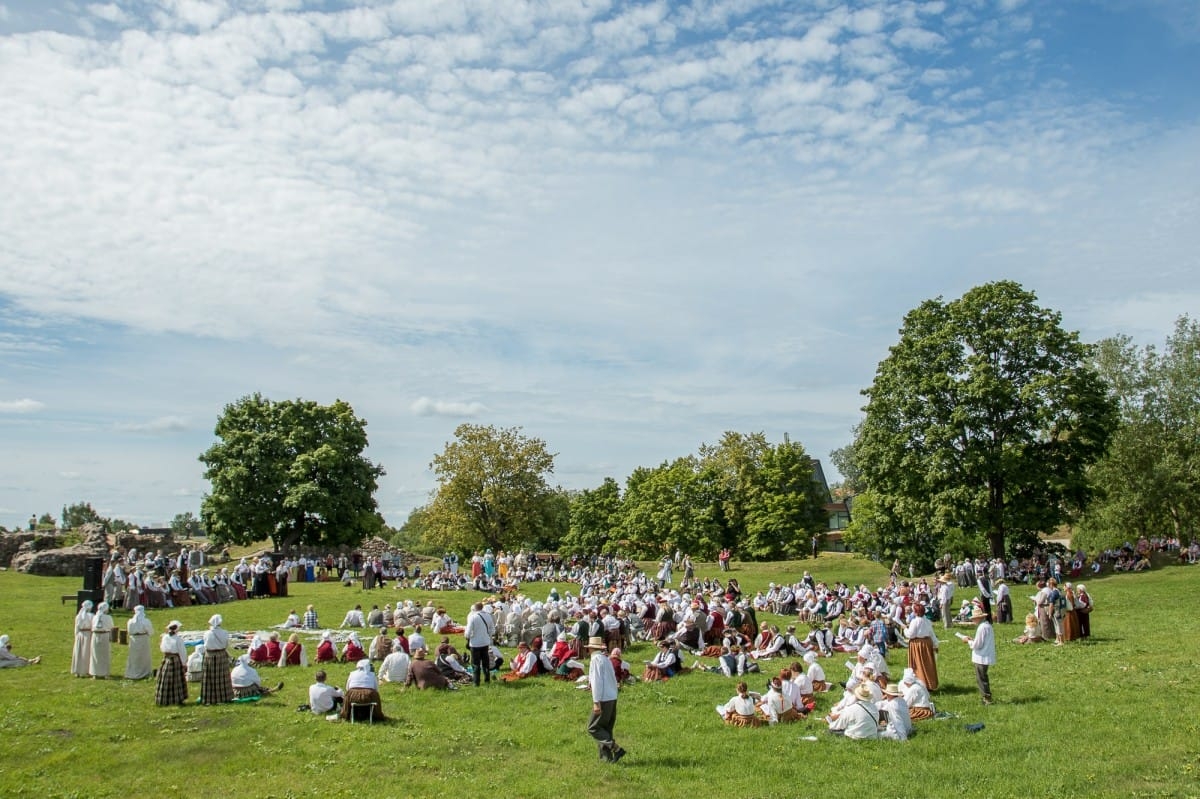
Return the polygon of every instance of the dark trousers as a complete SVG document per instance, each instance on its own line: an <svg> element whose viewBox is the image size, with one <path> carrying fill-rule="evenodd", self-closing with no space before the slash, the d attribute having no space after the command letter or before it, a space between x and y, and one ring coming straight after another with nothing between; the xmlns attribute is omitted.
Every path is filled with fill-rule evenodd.
<svg viewBox="0 0 1200 799"><path fill-rule="evenodd" d="M473 672L474 686L480 686L481 676L485 682L491 681L488 657L489 648L487 645L478 647L469 647L470 651Z"/></svg>
<svg viewBox="0 0 1200 799"><path fill-rule="evenodd" d="M587 728L588 732L598 743L601 757L609 756L605 759L611 759L611 753L615 745L613 734L617 713L617 700L599 702L599 710L593 709Z"/></svg>
<svg viewBox="0 0 1200 799"><path fill-rule="evenodd" d="M1077 617L1079 621L1081 638L1086 638L1090 637L1090 611L1077 611Z"/></svg>
<svg viewBox="0 0 1200 799"><path fill-rule="evenodd" d="M992 701L988 672L989 666L984 664L974 664L978 688L983 699L988 701Z"/></svg>

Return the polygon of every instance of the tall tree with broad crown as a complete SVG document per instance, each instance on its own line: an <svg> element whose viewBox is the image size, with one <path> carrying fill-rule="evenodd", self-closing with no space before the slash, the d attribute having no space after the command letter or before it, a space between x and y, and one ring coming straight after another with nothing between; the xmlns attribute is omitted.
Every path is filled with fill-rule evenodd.
<svg viewBox="0 0 1200 799"><path fill-rule="evenodd" d="M210 537L218 542L245 545L268 538L279 552L300 545L314 548L356 544L383 529L374 496L382 469L363 455L368 444L365 421L356 417L350 404L337 399L331 406L303 400L274 402L256 393L226 406L214 429L219 440L200 456L213 490L202 499L201 520Z"/></svg>
<svg viewBox="0 0 1200 799"><path fill-rule="evenodd" d="M524 437L520 428L497 429L493 426L462 424L455 431L455 440L447 443L443 452L435 456L430 466L440 482L423 522L425 535L442 546L462 551L488 547L495 549L514 549L526 543L534 544L547 538L561 537L563 530L552 536L550 528L561 524L561 500L548 485L546 476L553 472L554 458L540 439Z"/></svg>
<svg viewBox="0 0 1200 799"><path fill-rule="evenodd" d="M1014 282L1002 281L976 287L955 301L928 300L906 315L899 339L877 369L854 448L854 460L872 497L874 531L886 555L892 541L927 541L934 553L944 536L979 536L986 540L992 556L1003 557L1008 546L1034 544L1039 534L1052 531L1083 509L1091 497L1086 468L1103 455L1117 417L1103 380L1088 364L1090 349L1061 327L1061 314L1038 306L1035 295Z"/></svg>

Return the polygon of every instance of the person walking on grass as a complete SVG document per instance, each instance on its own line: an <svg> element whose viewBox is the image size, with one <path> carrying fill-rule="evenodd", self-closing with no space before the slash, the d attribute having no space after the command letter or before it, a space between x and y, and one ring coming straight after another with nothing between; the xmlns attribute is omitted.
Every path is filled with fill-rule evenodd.
<svg viewBox="0 0 1200 799"><path fill-rule="evenodd" d="M597 741L600 760L607 762L617 763L625 754L625 750L616 743L613 732L617 714L618 684L612 663L606 653L606 646L603 638L599 636L589 637L586 647L592 653L588 676L588 684L591 690L593 705L588 727L589 734Z"/></svg>

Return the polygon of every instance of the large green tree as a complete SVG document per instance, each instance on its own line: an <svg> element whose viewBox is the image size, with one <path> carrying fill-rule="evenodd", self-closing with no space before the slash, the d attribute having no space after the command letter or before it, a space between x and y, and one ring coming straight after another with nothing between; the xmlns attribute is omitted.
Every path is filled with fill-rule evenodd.
<svg viewBox="0 0 1200 799"><path fill-rule="evenodd" d="M368 443L365 421L355 416L352 407L341 399L328 406L301 399L275 402L254 393L226 406L214 429L219 440L200 456L212 491L203 498L201 509L202 524L214 542L246 545L269 538L278 551L301 545L314 548L356 544L383 529L374 496L383 469L364 456Z"/></svg>
<svg viewBox="0 0 1200 799"><path fill-rule="evenodd" d="M495 549L513 549L562 536L566 529L553 529L566 523L561 500L549 485L546 477L553 472L554 458L541 439L525 437L519 428L499 429L493 426L462 424L455 431L455 440L447 443L443 452L435 456L431 464L439 485L422 521L424 534L433 543L459 551L468 551L485 547Z"/></svg>
<svg viewBox="0 0 1200 799"><path fill-rule="evenodd" d="M720 528L712 516L713 505L708 486L701 477L697 457L686 456L652 469L639 466L628 478L624 494L620 538L624 551L641 558L656 558L677 550L706 557L718 550Z"/></svg>
<svg viewBox="0 0 1200 799"><path fill-rule="evenodd" d="M829 498L814 476L813 462L799 442L793 442L785 436L784 441L765 450L747 502L746 535L740 550L745 559L776 560L807 556L811 551L810 538L828 530L828 515L823 506Z"/></svg>
<svg viewBox="0 0 1200 799"><path fill-rule="evenodd" d="M606 477L600 486L594 489L584 489L570 494L569 530L562 542L562 552L574 554L588 554L621 551L615 534L620 529L622 503L619 484L612 477Z"/></svg>
<svg viewBox="0 0 1200 799"><path fill-rule="evenodd" d="M871 495L873 520L883 556L897 550L897 542L928 541L929 551L911 555L935 554L944 538L976 537L986 541L992 555L1004 557L1007 547L1029 545L1081 511L1092 497L1086 469L1103 455L1116 421L1116 410L1102 379L1089 364L1089 348L1073 333L1062 329L1060 313L1038 306L1035 295L1013 281L1001 281L976 287L957 300L930 299L906 315L899 340L878 367L854 448L854 461Z"/></svg>
<svg viewBox="0 0 1200 799"><path fill-rule="evenodd" d="M1184 316L1179 318L1161 351L1152 345L1138 349L1127 335L1104 340L1098 345L1094 363L1109 385L1120 410L1120 423L1105 457L1093 466L1090 476L1100 496L1087 510L1076 529L1075 544L1087 548L1103 550L1141 536L1175 535L1186 543L1200 530L1200 324Z"/></svg>

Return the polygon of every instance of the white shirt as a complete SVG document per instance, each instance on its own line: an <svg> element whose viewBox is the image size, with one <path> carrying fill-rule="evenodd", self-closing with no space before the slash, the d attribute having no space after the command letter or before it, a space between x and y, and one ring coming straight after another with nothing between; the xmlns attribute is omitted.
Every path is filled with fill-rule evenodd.
<svg viewBox="0 0 1200 799"><path fill-rule="evenodd" d="M588 676L588 681L594 702L616 701L618 693L618 685L612 664L608 656L601 650L595 650L592 656Z"/></svg>
<svg viewBox="0 0 1200 799"><path fill-rule="evenodd" d="M383 660L379 668L379 679L385 682L391 682L402 684L406 681L410 666L410 656L402 650L392 652Z"/></svg>
<svg viewBox="0 0 1200 799"><path fill-rule="evenodd" d="M887 698L880 707L888 713L887 727L881 736L895 740L907 740L912 731L912 724L907 705L903 697Z"/></svg>
<svg viewBox="0 0 1200 799"><path fill-rule="evenodd" d="M309 690L309 704L314 714L324 714L332 711L334 704L334 698L342 696L342 692L337 688L326 683L314 683Z"/></svg>
<svg viewBox="0 0 1200 799"><path fill-rule="evenodd" d="M980 623L970 644L972 652L972 663L982 665L994 665L996 661L996 650L993 629L991 624L985 621Z"/></svg>
<svg viewBox="0 0 1200 799"><path fill-rule="evenodd" d="M732 712L744 716L755 716L756 705L754 698L750 696L735 695L726 704L717 706L716 711L723 717L727 714Z"/></svg>
<svg viewBox="0 0 1200 799"><path fill-rule="evenodd" d="M830 723L830 730L842 730L847 738L858 739L875 739L879 738L878 718L873 704L860 701L856 701L851 703L841 711L839 717Z"/></svg>
<svg viewBox="0 0 1200 799"><path fill-rule="evenodd" d="M486 617L483 612L471 611L467 616L464 634L468 647L481 647L488 646L491 642L492 637L490 625L493 621Z"/></svg>

